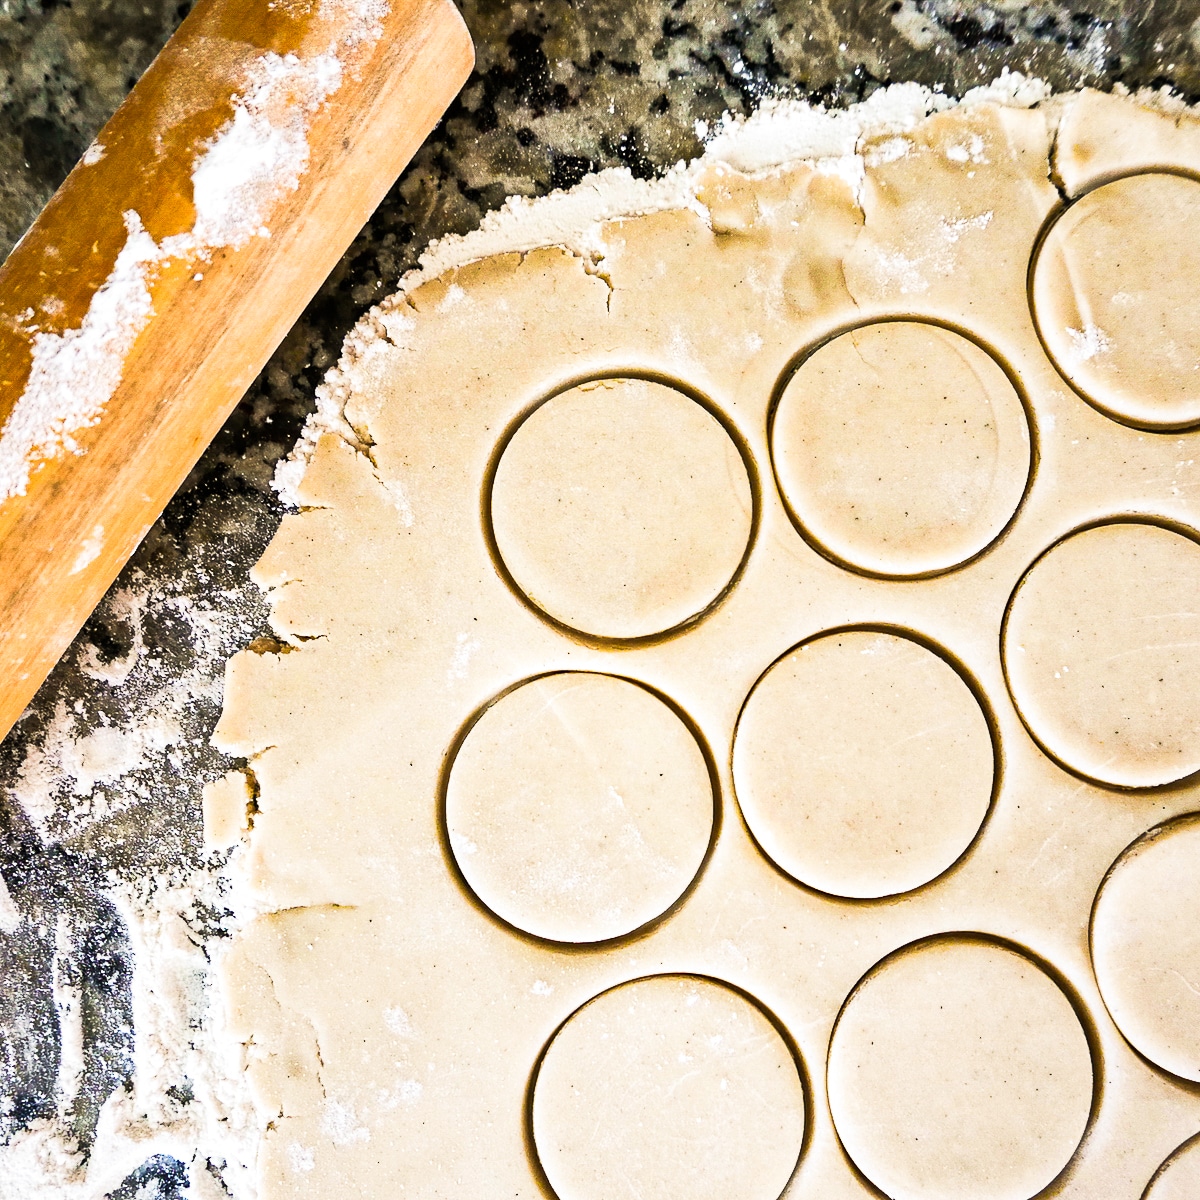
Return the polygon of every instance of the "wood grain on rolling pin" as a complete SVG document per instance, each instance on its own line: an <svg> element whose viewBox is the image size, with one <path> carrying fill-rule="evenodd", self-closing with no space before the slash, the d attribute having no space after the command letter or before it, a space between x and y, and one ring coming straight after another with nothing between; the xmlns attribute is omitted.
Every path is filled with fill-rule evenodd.
<svg viewBox="0 0 1200 1200"><path fill-rule="evenodd" d="M474 61L469 35L449 0L200 0L0 271L0 460L0 552L0 736L11 726L245 390L462 85ZM278 126L281 140L263 142L262 158L281 148L282 182L274 195L252 187L225 206L193 195L193 169L238 121L244 122L242 147ZM65 438L36 441L27 478L12 466L18 426L55 387L66 398L75 390L98 410ZM119 298L120 282L142 309L122 315L125 342L104 338L106 298ZM151 247L152 257L134 262L136 246ZM106 393L106 369L116 384Z"/></svg>

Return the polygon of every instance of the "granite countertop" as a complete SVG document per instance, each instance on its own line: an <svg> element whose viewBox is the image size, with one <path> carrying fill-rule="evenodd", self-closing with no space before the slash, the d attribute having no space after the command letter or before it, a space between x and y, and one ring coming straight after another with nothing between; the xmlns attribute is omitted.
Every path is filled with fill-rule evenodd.
<svg viewBox="0 0 1200 1200"><path fill-rule="evenodd" d="M283 510L270 485L275 463L294 443L320 380L357 317L389 292L433 237L468 230L508 195L540 195L612 164L646 177L700 152L696 123L750 110L765 96L798 96L837 105L864 98L884 83L912 79L958 95L1009 68L1040 76L1055 88L1169 85L1191 99L1200 94L1200 0L748 0L513 0L467 0L462 7L477 46L478 66L466 88L271 360L0 750L0 1105L0 1143L54 1109L61 1036L50 983L55 972L76 987L84 1012L84 1088L69 1118L86 1146L101 1102L130 1072L130 944L123 921L106 894L203 860L199 799L202 785L232 765L207 744L219 707L225 656L267 632L263 600L246 573L270 538ZM7 252L190 7L187 0L0 0L0 258ZM175 1197L186 1184L182 1163L155 1155L113 1194ZM198 905L191 919L198 936L219 931L222 912Z"/></svg>

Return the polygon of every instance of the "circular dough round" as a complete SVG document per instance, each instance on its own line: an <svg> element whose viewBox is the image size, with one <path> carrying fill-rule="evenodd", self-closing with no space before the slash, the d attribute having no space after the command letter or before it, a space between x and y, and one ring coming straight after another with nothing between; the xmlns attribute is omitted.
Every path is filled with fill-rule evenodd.
<svg viewBox="0 0 1200 1200"><path fill-rule="evenodd" d="M1040 557L1022 578L1011 600L1002 639L1005 670L1015 704L1031 733L1052 756L1077 773L1110 785L1141 788L1176 782L1200 769L1200 635L1200 545L1190 537L1153 523L1114 521L1069 535Z"/></svg>
<svg viewBox="0 0 1200 1200"><path fill-rule="evenodd" d="M1141 1200L1193 1200L1200 1195L1200 1134L1186 1142L1170 1155L1155 1174Z"/></svg>
<svg viewBox="0 0 1200 1200"><path fill-rule="evenodd" d="M772 425L772 455L782 493L801 531L831 558L861 570L885 576L920 576L949 570L981 552L1001 533L1020 504L1031 468L1030 432L1024 406L1006 374L989 355L962 335L934 325L909 321L891 321L861 326L831 340L805 360L783 391Z"/></svg>
<svg viewBox="0 0 1200 1200"><path fill-rule="evenodd" d="M748 549L754 520L753 494L747 465L729 433L709 411L679 390L640 378L623 377L590 381L554 396L524 418L501 453L490 492L491 526L498 554L517 588L533 605L558 623L585 634L606 639L635 639L656 636L691 621L719 599L736 575Z"/></svg>
<svg viewBox="0 0 1200 1200"><path fill-rule="evenodd" d="M819 891L852 898L876 898L906 891L935 879L961 856L976 835L990 807L996 770L989 726L971 689L947 662L912 639L894 634L850 629L820 635L788 652L764 674L748 697L736 730L733 761L735 790L746 821L762 849L786 874Z"/></svg>
<svg viewBox="0 0 1200 1200"><path fill-rule="evenodd" d="M850 1157L867 1178L894 1200L1030 1200L1060 1174L1078 1147L1090 1118L1094 1088L1093 1063L1087 1038L1072 1005L1058 984L1024 954L980 936L962 935L916 943L884 959L865 976L843 1008L833 1033L828 1064L829 1101L837 1132Z"/></svg>
<svg viewBox="0 0 1200 1200"><path fill-rule="evenodd" d="M568 1019L549 1044L533 1084L532 1127L538 1158L559 1200L611 1200L633 1196L641 1200L777 1200L798 1164L805 1128L805 1092L792 1052L768 1017L742 994L710 980L689 976L653 976L622 985L590 1001Z"/></svg>
<svg viewBox="0 0 1200 1200"><path fill-rule="evenodd" d="M1200 818L1198 814L1167 824L1138 840L1118 858L1098 893L1092 919L1092 955L1098 986L1113 1021L1133 1047L1155 1064L1182 1078L1200 1082L1200 927L1200 869Z"/></svg>
<svg viewBox="0 0 1200 1200"><path fill-rule="evenodd" d="M569 672L539 677L510 690L483 712L460 745L449 772L445 803L446 831L456 864L475 895L503 921L537 937L562 942L590 943L627 935L664 914L686 890L702 865L713 832L714 800L708 764L696 740L679 716L646 687L604 674Z"/></svg>
<svg viewBox="0 0 1200 1200"><path fill-rule="evenodd" d="M1116 418L1149 428L1182 428L1200 422L1200 280L1191 255L1185 252L1200 224L1200 182L1176 174L1150 173L1128 177L1100 186L1069 206L1050 229L1035 262L1032 293L1034 314L1047 349L1066 378L1097 407Z"/></svg>

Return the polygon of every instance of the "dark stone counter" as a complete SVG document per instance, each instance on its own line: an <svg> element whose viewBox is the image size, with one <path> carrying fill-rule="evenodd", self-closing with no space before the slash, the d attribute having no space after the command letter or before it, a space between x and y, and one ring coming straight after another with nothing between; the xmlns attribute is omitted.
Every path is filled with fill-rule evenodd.
<svg viewBox="0 0 1200 1200"><path fill-rule="evenodd" d="M266 630L264 605L246 573L273 533L282 509L269 484L275 463L295 442L316 386L355 319L392 289L433 237L471 229L509 194L536 195L572 184L592 169L620 164L645 177L700 151L695 123L751 110L765 96L801 96L837 106L864 97L884 83L912 79L956 94L992 79L1005 67L1040 76L1057 88L1170 85L1189 96L1200 94L1200 0L865 0L544 0L540 3L467 0L464 10L478 49L478 67L467 87L280 347L0 751L0 865L8 895L24 919L14 935L0 931L0 1143L31 1120L53 1113L60 1034L49 985L55 960L84 1000L85 1086L70 1120L86 1145L100 1101L129 1074L130 952L122 921L103 893L113 878L136 881L201 861L200 788L230 766L206 741L219 712L223 659ZM189 0L0 0L0 257L6 253L187 11ZM158 1181L161 1197L178 1195L182 1165L154 1158L115 1195ZM198 936L219 927L221 912L198 907L193 918Z"/></svg>

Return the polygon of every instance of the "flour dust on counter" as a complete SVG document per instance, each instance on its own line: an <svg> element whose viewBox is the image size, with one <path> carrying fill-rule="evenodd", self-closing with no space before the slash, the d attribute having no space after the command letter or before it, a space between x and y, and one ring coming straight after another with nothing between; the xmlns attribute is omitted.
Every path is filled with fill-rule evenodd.
<svg viewBox="0 0 1200 1200"><path fill-rule="evenodd" d="M0 911L4 1049L0 1086L10 1101L0 1113L0 1195L6 1200L57 1200L189 1195L203 1198L253 1194L246 1179L254 1154L253 1112L236 1064L220 1047L221 1010L214 1005L208 974L229 934L231 913L223 856L205 852L198 815L200 782L228 768L208 745L208 732L220 705L224 658L259 627L255 594L236 581L239 565L212 557L195 578L172 577L170 539L154 534L138 567L110 594L48 686L59 696L45 716L30 712L22 718L27 737L0 765L8 800L4 813L5 886Z"/></svg>

